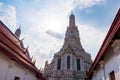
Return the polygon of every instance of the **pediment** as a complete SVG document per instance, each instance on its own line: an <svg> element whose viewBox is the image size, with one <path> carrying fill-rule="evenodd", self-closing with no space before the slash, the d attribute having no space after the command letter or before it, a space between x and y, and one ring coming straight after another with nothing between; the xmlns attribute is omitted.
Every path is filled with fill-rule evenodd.
<svg viewBox="0 0 120 80"><path fill-rule="evenodd" d="M73 50L69 44L65 50L65 53L73 53Z"/></svg>

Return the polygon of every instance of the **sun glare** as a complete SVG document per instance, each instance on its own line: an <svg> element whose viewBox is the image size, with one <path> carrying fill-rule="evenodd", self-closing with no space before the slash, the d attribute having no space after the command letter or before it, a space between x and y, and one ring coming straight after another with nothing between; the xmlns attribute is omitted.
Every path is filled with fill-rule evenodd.
<svg viewBox="0 0 120 80"><path fill-rule="evenodd" d="M50 30L61 32L62 31L64 26L65 26L65 20L62 18L58 16L51 16L47 17L47 18L44 24L45 24L45 27Z"/></svg>

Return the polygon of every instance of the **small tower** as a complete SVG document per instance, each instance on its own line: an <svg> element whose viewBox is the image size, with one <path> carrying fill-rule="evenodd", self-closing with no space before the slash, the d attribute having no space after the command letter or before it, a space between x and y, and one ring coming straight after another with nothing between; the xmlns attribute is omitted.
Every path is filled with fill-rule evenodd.
<svg viewBox="0 0 120 80"><path fill-rule="evenodd" d="M20 26L15 32L15 35L19 38L20 38L21 32Z"/></svg>
<svg viewBox="0 0 120 80"><path fill-rule="evenodd" d="M45 65L48 65L48 60L46 60Z"/></svg>

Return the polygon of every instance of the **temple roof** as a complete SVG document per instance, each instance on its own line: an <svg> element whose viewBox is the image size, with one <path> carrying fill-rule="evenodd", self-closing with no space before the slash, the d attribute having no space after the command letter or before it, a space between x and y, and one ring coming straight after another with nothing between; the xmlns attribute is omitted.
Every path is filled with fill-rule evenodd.
<svg viewBox="0 0 120 80"><path fill-rule="evenodd" d="M33 63L28 57L29 57L28 50L24 49L22 45L21 46L21 42L16 35L15 37L15 34L13 34L0 20L0 51L4 54L17 62L21 64L27 68L31 70L36 73L36 75L44 80L45 80L42 75L42 73L40 73L38 69L37 69Z"/></svg>

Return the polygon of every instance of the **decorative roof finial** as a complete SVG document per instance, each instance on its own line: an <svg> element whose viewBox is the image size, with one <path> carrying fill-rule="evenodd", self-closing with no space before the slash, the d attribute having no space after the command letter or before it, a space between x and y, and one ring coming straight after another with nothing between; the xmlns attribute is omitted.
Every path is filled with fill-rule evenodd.
<svg viewBox="0 0 120 80"><path fill-rule="evenodd" d="M24 37L20 40L22 41L26 38Z"/></svg>
<svg viewBox="0 0 120 80"><path fill-rule="evenodd" d="M73 13L73 11L71 11L71 16Z"/></svg>
<svg viewBox="0 0 120 80"><path fill-rule="evenodd" d="M48 60L46 60L45 65L48 65Z"/></svg>
<svg viewBox="0 0 120 80"><path fill-rule="evenodd" d="M28 45L26 49L30 48L29 47L29 45Z"/></svg>

